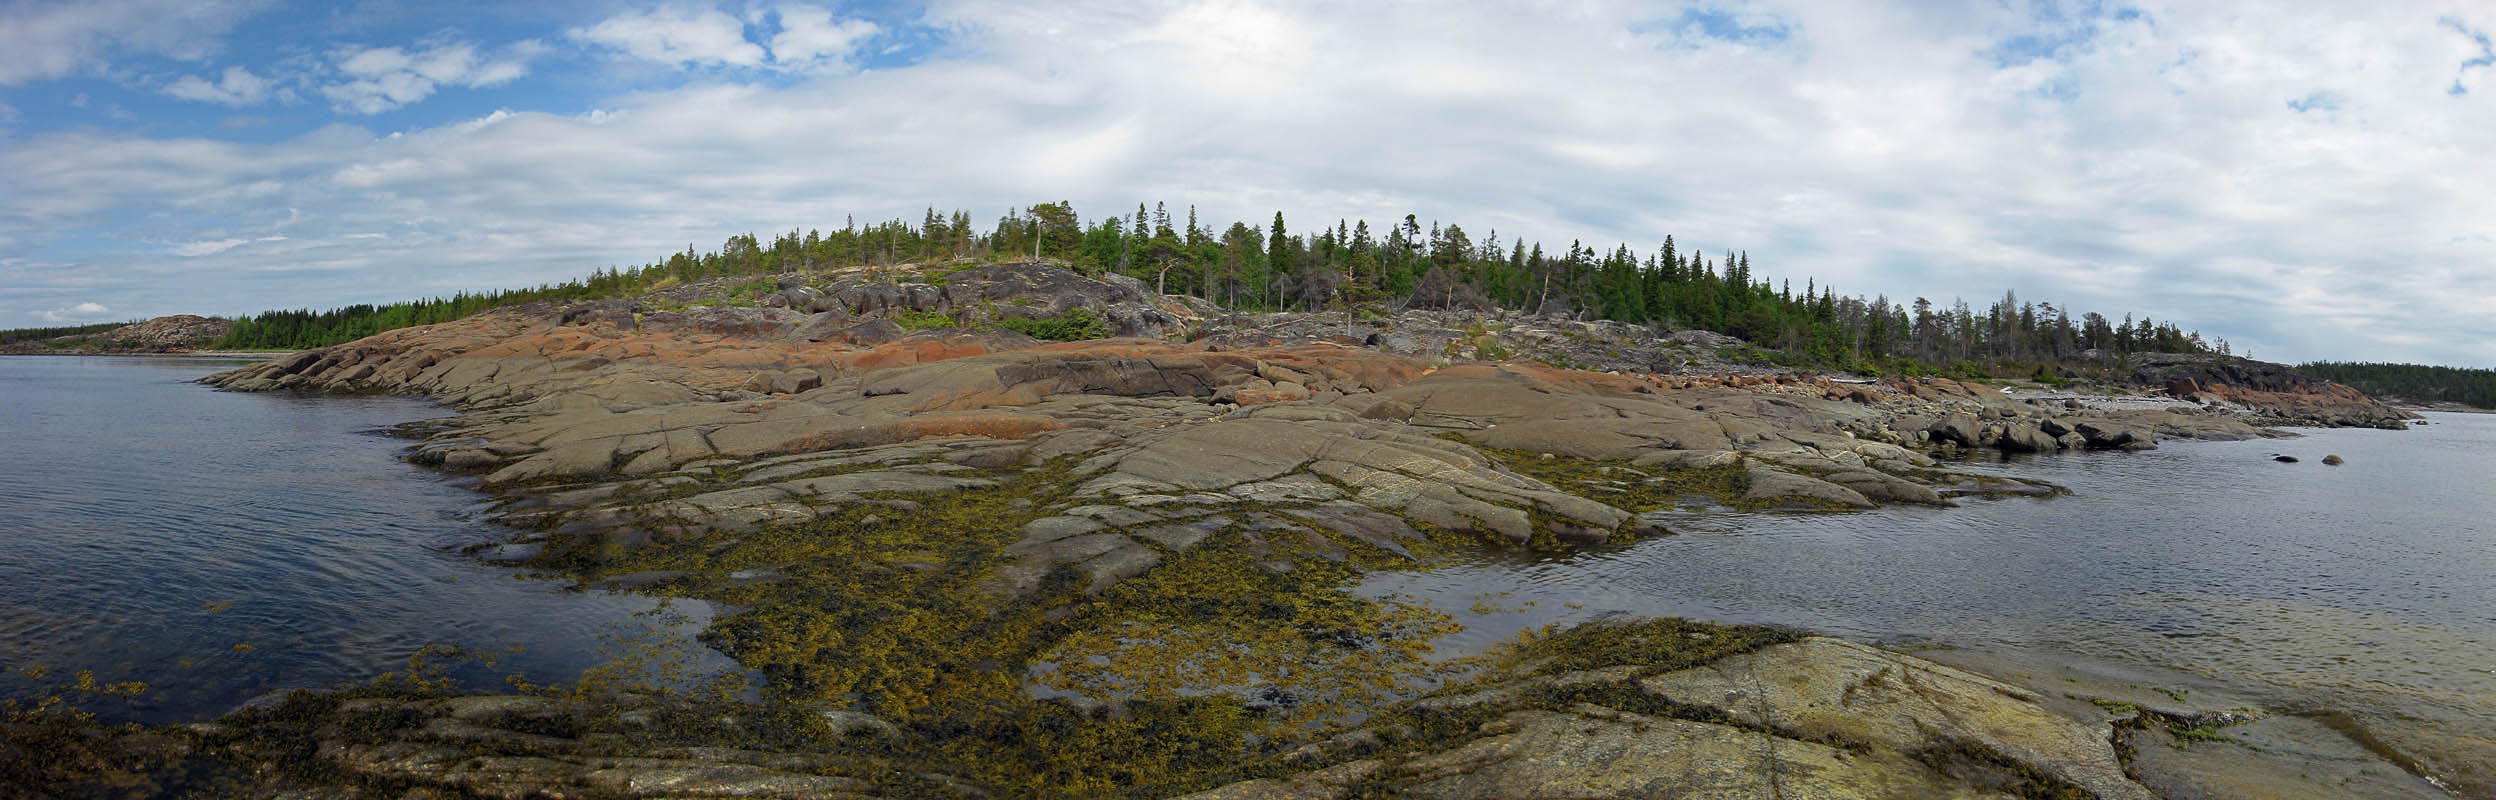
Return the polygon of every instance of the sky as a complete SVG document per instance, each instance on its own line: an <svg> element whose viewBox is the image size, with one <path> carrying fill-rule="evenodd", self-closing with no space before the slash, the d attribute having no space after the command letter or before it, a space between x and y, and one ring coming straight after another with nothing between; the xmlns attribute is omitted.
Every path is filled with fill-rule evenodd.
<svg viewBox="0 0 2496 800"><path fill-rule="evenodd" d="M1038 202L1068 200L1087 221L1160 200L1220 224L1284 214L1301 230L1343 219L1446 221L1541 242L1747 250L1759 275L1832 284L1842 293L1985 304L2007 292L2059 306L2172 321L2267 360L2388 360L2496 367L2496 5L2483 0L2210 2L1414 2L930 0L926 3L286 0L0 0L0 328L387 301L562 280L727 239L964 208L980 221Z"/></svg>

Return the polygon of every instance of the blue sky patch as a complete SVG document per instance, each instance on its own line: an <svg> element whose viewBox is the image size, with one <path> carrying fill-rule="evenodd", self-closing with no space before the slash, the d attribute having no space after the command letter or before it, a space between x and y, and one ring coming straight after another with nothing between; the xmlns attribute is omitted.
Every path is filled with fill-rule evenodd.
<svg viewBox="0 0 2496 800"><path fill-rule="evenodd" d="M1644 34L1669 34L1686 43L1697 43L1703 40L1713 40L1753 46L1768 46L1787 42L1796 35L1796 25L1790 21L1779 17L1728 10L1720 7L1694 6L1669 19L1633 26L1633 32Z"/></svg>
<svg viewBox="0 0 2496 800"><path fill-rule="evenodd" d="M2042 60L2063 61L2099 37L2104 22L2149 22L2149 17L2137 9L2124 7L2110 9L2100 2L2089 2L2070 9L2051 3L2039 7L2036 17L2031 22L2035 30L1999 40L1987 53L1997 68L2011 68Z"/></svg>
<svg viewBox="0 0 2496 800"><path fill-rule="evenodd" d="M2480 55L2463 61L2459 66L2454 81L2447 90L2448 95L2466 95L2469 91L2463 80L2463 75L2474 69L2485 69L2496 66L2496 42L2491 42L2491 36L2485 31L2472 28L2460 19L2447 17L2439 19L2440 24L2469 38L2479 46Z"/></svg>
<svg viewBox="0 0 2496 800"><path fill-rule="evenodd" d="M2345 101L2344 97L2338 93L2326 91L2316 91L2302 98L2287 100L2288 107L2300 113L2312 111L2337 111Z"/></svg>

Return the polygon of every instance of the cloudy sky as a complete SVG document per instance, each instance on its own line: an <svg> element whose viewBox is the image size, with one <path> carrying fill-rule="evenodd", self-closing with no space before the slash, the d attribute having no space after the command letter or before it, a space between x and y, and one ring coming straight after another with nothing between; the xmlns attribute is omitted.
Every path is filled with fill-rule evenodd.
<svg viewBox="0 0 2496 800"><path fill-rule="evenodd" d="M278 0L0 0L0 328L378 301L557 280L727 238L958 208L990 221L1010 207L1064 198L1088 219L1160 199L1224 222L1285 212L1304 229L1340 218L1444 220L1547 241L1747 248L1760 274L1817 278L1849 293L1984 301L2003 294L2176 321L2270 359L2390 359L2496 367L2496 9L2483 0L2353 3L1697 2L1007 2L442 2L289 3Z"/></svg>

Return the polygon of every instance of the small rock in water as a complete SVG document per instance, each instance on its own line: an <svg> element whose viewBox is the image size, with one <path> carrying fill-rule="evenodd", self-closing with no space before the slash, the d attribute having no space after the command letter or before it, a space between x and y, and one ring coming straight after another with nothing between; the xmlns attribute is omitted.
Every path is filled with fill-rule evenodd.
<svg viewBox="0 0 2496 800"><path fill-rule="evenodd" d="M2344 459L2340 456L2336 454L2329 454L2321 462L2326 465L2337 466L2344 463Z"/></svg>
<svg viewBox="0 0 2496 800"><path fill-rule="evenodd" d="M521 563L537 557L543 552L544 544L536 542L502 544L487 548L478 553L479 558L490 563L509 564Z"/></svg>
<svg viewBox="0 0 2496 800"><path fill-rule="evenodd" d="M2300 461L2296 457L2287 455L2274 455L2273 459L2278 462L2285 463L2297 463Z"/></svg>

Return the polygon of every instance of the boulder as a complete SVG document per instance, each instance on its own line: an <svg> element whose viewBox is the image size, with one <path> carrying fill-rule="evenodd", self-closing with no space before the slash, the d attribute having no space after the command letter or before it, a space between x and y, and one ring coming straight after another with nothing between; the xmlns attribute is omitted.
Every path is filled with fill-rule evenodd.
<svg viewBox="0 0 2496 800"><path fill-rule="evenodd" d="M2083 437L2088 447L2100 449L2155 449L2155 434L2148 430L2109 421L2090 420L2075 425L2073 431Z"/></svg>
<svg viewBox="0 0 2496 800"><path fill-rule="evenodd" d="M2051 452L2060 448L2061 444L2055 437L2046 433L2038 426L2022 422L2008 425L1996 445L2001 449L2008 452Z"/></svg>
<svg viewBox="0 0 2496 800"><path fill-rule="evenodd" d="M1951 414L1932 423L1926 430L1933 441L1967 447L1977 447L1982 434L1975 418L1968 414Z"/></svg>
<svg viewBox="0 0 2496 800"><path fill-rule="evenodd" d="M1849 508L1872 508L1876 505L1861 493L1842 485L1771 468L1755 466L1747 472L1748 487L1742 499L1751 502L1776 505L1815 505Z"/></svg>

